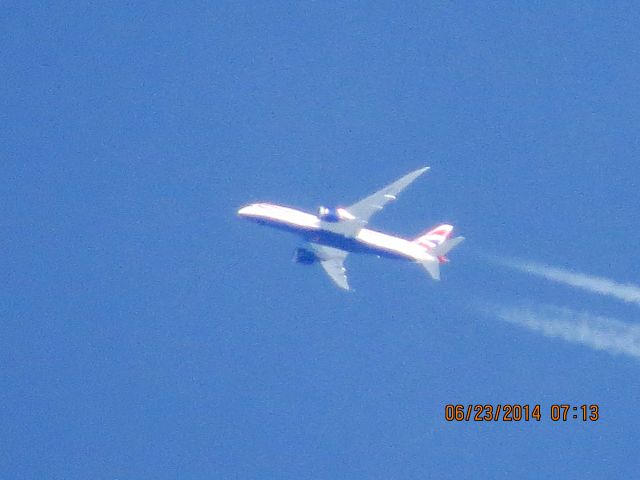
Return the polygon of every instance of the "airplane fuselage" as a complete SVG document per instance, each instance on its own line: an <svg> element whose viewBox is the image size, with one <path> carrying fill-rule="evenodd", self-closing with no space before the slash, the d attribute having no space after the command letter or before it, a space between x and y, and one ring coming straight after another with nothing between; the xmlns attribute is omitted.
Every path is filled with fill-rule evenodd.
<svg viewBox="0 0 640 480"><path fill-rule="evenodd" d="M238 211L238 215L249 220L300 235L305 241L336 248L349 252L358 253L365 253L392 258L421 262L429 260L437 260L424 247L412 241L367 228L362 228L353 236L348 236L332 230L331 225L324 222L317 216L297 209L266 203L256 203L242 208Z"/></svg>

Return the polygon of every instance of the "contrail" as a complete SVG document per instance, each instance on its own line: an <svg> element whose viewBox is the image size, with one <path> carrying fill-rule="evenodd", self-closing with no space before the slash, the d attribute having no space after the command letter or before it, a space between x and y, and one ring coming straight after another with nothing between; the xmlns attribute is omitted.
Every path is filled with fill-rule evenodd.
<svg viewBox="0 0 640 480"><path fill-rule="evenodd" d="M609 279L575 272L542 264L513 259L508 259L494 258L495 261L502 265L545 278L549 280L579 288L598 294L614 297L623 301L640 305L640 286L632 284L621 284Z"/></svg>
<svg viewBox="0 0 640 480"><path fill-rule="evenodd" d="M569 342L582 344L597 350L601 350L613 354L624 354L640 359L640 326L632 325L615 319L597 316L584 312L579 312L566 308L544 305L531 308L525 308L498 306L483 308L485 312L496 316L502 320L540 333L548 337L564 339Z"/></svg>

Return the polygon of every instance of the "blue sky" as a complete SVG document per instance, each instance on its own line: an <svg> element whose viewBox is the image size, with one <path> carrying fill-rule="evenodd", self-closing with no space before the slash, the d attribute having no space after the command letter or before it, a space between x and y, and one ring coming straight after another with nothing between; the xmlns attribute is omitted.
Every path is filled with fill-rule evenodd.
<svg viewBox="0 0 640 480"><path fill-rule="evenodd" d="M624 478L637 475L640 422L637 413L639 358L600 351L509 324L484 311L486 305L534 308L551 305L638 325L638 306L554 283L486 261L487 253L522 258L637 285L638 254L640 63L639 8L627 2L520 2L471 6L463 3L271 2L255 6L222 2L103 4L8 2L0 19L2 124L0 131L3 287L0 291L0 421L3 428L0 468L6 478L541 478ZM468 240L454 252L438 284L411 264L354 256L346 260L354 293L337 290L318 269L290 263L297 238L241 221L234 213L243 204L264 199L311 210L320 205L349 204L423 164L433 168L373 221L374 226L409 238L442 221L452 222ZM446 403L600 404L600 422L541 423L445 423Z"/></svg>

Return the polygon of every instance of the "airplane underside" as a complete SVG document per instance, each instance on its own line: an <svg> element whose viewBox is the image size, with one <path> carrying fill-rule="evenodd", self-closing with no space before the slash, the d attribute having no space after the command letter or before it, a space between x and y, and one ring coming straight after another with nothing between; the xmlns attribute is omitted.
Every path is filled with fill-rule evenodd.
<svg viewBox="0 0 640 480"><path fill-rule="evenodd" d="M280 223L261 219L259 220L253 220L257 223L288 232L303 238L305 241L338 249L351 253L358 253L369 254L393 259L414 260L411 258L397 252L386 249L368 245L356 238L349 238L337 233L324 230L309 230Z"/></svg>

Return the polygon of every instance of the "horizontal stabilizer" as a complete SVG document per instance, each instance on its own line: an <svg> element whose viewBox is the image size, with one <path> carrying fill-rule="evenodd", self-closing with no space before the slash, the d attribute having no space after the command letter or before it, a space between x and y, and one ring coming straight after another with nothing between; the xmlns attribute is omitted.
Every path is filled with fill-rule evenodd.
<svg viewBox="0 0 640 480"><path fill-rule="evenodd" d="M439 262L434 260L429 260L421 262L421 264L427 271L431 277L435 280L440 280L440 271Z"/></svg>
<svg viewBox="0 0 640 480"><path fill-rule="evenodd" d="M458 245L464 240L464 237L460 236L453 239L448 239L433 248L431 252L434 256L441 257L446 255L450 251Z"/></svg>

